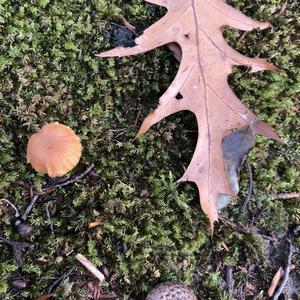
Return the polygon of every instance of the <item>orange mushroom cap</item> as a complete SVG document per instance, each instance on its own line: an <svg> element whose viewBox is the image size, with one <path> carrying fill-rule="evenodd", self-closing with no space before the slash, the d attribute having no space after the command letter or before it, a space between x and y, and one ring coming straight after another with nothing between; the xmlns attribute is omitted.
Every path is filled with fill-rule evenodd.
<svg viewBox="0 0 300 300"><path fill-rule="evenodd" d="M78 163L80 159L82 151L82 147L79 138L70 127L57 123L52 123L43 126L40 131L32 135L28 142L27 151L27 163L31 163L32 167L38 172L47 173L51 177L62 176L72 170Z"/></svg>

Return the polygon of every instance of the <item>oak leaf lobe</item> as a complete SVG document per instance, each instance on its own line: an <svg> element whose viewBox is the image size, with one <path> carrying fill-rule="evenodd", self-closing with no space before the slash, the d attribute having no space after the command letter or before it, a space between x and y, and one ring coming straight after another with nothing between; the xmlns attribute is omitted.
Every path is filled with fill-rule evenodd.
<svg viewBox="0 0 300 300"><path fill-rule="evenodd" d="M223 37L221 29L225 25L245 31L250 31L256 28L263 29L268 28L270 24L252 20L239 11L228 5L221 0L146 0L147 2L166 7L167 11L166 15L144 31L142 35L135 40L136 45L131 48L120 47L98 54L101 57L136 55L170 43L177 43L181 49L182 57L177 75L167 90L160 98L158 107L144 121L140 129L139 134L146 132L151 126L170 115L183 110L189 110L195 114L198 126L198 138L196 148L191 162L183 176L179 181L190 181L195 183L199 189L201 207L210 219L211 227L218 218L217 198L221 194L234 195L226 172L222 150L222 141L231 131L251 123L254 133L278 140L281 140L269 125L258 120L254 113L241 103L230 87L227 80L234 66L247 66L254 72L268 70L274 71L278 69L261 58L250 58L240 54L228 45ZM181 96L179 101L177 95Z"/></svg>

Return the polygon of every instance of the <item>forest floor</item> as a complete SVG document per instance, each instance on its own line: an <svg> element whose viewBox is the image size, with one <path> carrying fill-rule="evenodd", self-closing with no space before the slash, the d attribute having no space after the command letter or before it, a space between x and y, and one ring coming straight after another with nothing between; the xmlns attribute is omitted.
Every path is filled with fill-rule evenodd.
<svg viewBox="0 0 300 300"><path fill-rule="evenodd" d="M270 22L274 27L261 31L256 30L242 36L242 32L226 28L224 34L229 44L239 52L252 57L259 55L280 68L281 72L252 74L238 67L230 77L230 84L240 99L257 114L260 119L271 124L286 143L282 144L257 136L255 147L248 157L253 173L253 194L245 212L241 213L242 204L247 195L249 175L246 168L242 169L239 195L221 212L222 220L217 224L212 239L208 230L208 220L201 210L196 187L189 183L176 183L191 160L197 137L197 128L194 116L187 112L179 113L156 125L140 138L135 137L142 120L156 107L159 97L171 83L178 68L178 63L166 47L138 56L122 58L96 58L94 54L118 45L131 46L135 35L124 27L118 16L123 16L141 32L165 13L163 9L140 0L123 1L119 0L40 0L32 1L0 0L0 199L11 200L22 214L30 199L30 190L41 192L43 185L50 180L45 175L36 173L26 162L26 148L29 137L45 124L56 121L68 125L80 136L84 149L82 159L70 175L78 175L92 164L96 165L92 172L77 183L57 189L41 197L25 223L33 228L29 235L21 237L14 225L14 210L4 201L0 201L0 236L9 240L26 242L34 247L23 255L22 263L18 264L9 246L0 241L0 299L30 299L53 293L53 299L90 299L92 293L88 286L95 284L94 279L74 258L76 253L82 254L109 275L101 285L102 293L115 293L121 299L144 299L148 291L160 282L171 281L183 282L194 290L199 299L267 299L266 292L273 276L280 266L286 267L288 255L288 238L293 242L293 263L297 266L291 273L284 299L300 299L299 234L300 214L299 197L286 200L278 199L276 195L300 191L299 98L300 87L299 58L299 2L275 0L230 0L231 4L253 19ZM96 221L98 225L89 229L89 224Z"/></svg>

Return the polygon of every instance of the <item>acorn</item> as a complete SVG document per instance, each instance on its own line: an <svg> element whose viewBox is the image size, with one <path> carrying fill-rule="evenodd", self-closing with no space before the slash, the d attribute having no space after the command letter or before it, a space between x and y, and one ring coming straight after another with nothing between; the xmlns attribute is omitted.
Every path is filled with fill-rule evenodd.
<svg viewBox="0 0 300 300"><path fill-rule="evenodd" d="M167 283L162 283L160 284L150 291L146 298L146 300L197 300L197 298L194 294L191 289L180 283L179 283L165 282Z"/></svg>

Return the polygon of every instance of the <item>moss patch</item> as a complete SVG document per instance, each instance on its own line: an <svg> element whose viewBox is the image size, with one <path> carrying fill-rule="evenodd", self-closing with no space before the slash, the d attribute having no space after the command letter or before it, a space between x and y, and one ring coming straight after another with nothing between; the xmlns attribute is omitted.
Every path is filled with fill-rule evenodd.
<svg viewBox="0 0 300 300"><path fill-rule="evenodd" d="M247 280L239 268L257 264L258 270L255 276L266 279L255 282L255 293L266 288L273 273L260 274L277 266L266 266L260 270L259 265L265 259L262 253L253 251L252 246L257 239L226 226L219 225L211 242L206 231L207 221L199 207L196 190L191 184L175 184L192 157L196 137L194 117L188 113L180 113L159 124L138 140L134 139L137 129L134 125L139 114L138 124L156 105L159 97L173 80L178 66L171 54L164 48L131 58L111 59L96 59L93 54L112 47L108 34L113 22L120 24L117 16L122 13L132 24L150 24L163 15L163 10L139 0L126 1L82 0L50 1L46 0L28 1L0 0L0 187L0 198L10 199L22 211L28 202L28 187L31 183L38 191L46 178L34 172L26 162L26 147L29 136L46 123L56 121L69 125L80 135L84 148L81 164L72 173L79 173L89 164L94 163L100 178L87 177L83 182L54 192L36 206L28 220L34 230L28 241L35 246L21 267L16 265L9 250L4 244L0 244L0 292L3 299L29 299L45 294L56 279L77 264L72 254L80 252L97 265L106 265L112 275L109 283L104 284L104 289L122 295L122 299L142 299L153 286L162 281L178 280L190 285L200 297L207 299L226 299L224 288L224 265L230 263L238 275L240 285ZM283 231L299 223L298 201L280 202L272 197L279 192L300 191L299 176L299 101L300 79L297 65L298 51L295 41L299 19L295 3L290 3L282 17L279 13L284 1L265 0L259 3L243 0L230 3L255 19L269 21L274 27L268 30L251 32L237 45L240 32L225 29L224 33L229 43L240 52L252 56L261 55L283 70L278 73L247 74L243 69L236 69L229 81L239 97L263 120L274 126L289 147L260 137L249 158L254 170L254 193L246 216L239 216L239 209L247 190L247 174L242 174L240 195L226 210L228 217L235 221L240 220L246 226L256 226L271 231ZM85 270L77 266L69 277L54 290L58 299L86 299L86 283L91 279ZM6 238L20 240L13 228L13 212L1 201L0 206L0 232ZM15 277L28 279L28 288L21 290L12 287L11 282ZM47 205L50 212L55 234L51 235L45 211ZM101 220L101 225L93 229L88 229L88 224L96 219ZM222 240L231 248L227 255L220 245ZM246 248L248 256L243 255Z"/></svg>

